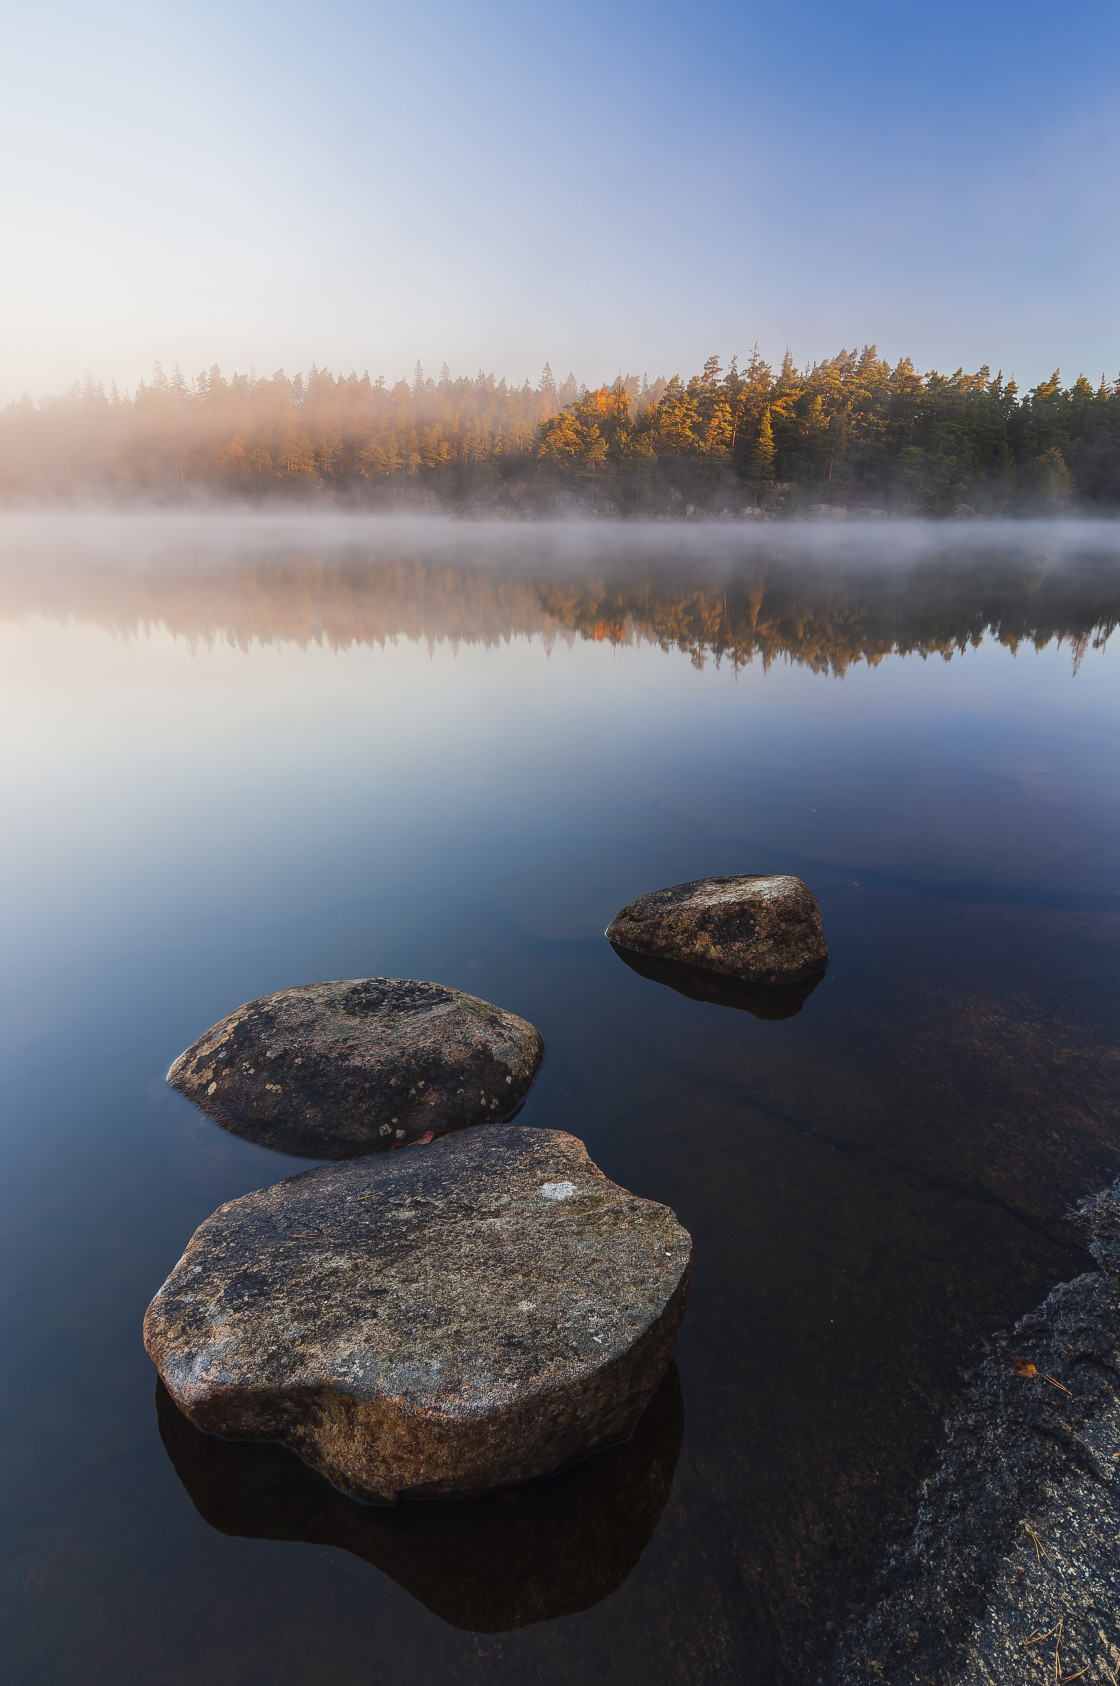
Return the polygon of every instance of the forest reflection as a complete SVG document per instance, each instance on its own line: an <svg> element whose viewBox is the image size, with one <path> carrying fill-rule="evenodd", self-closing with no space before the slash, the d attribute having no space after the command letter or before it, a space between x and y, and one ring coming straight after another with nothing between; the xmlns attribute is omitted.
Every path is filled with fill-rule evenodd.
<svg viewBox="0 0 1120 1686"><path fill-rule="evenodd" d="M852 548L833 554L814 543L792 549L788 540L769 549L757 545L737 555L725 544L658 547L598 545L592 539L566 553L526 543L488 554L486 546L433 549L291 546L230 548L193 544L143 560L49 549L32 555L8 544L0 557L0 617L19 620L34 615L95 624L125 637L163 628L191 642L323 644L334 649L407 640L493 646L518 638L653 645L686 652L697 667L787 661L838 677L855 663L877 664L890 654L953 657L989 636L1011 650L1068 644L1076 667L1087 648L1102 646L1120 620L1120 562L1112 545L1066 551L1038 545L953 544L899 560L881 542L863 559Z"/></svg>

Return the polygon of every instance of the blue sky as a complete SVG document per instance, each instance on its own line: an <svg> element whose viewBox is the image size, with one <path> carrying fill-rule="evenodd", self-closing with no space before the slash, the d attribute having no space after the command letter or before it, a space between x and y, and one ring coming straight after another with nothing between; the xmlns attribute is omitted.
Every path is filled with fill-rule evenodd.
<svg viewBox="0 0 1120 1686"><path fill-rule="evenodd" d="M86 372L130 386L156 359L185 368L367 367L395 378L414 366L536 377L544 360L591 382L622 370L689 373L712 351L812 359L869 340L924 367L999 365L1029 385L1060 365L1066 376L1120 372L1120 8L1114 5L836 3L519 5L497 0L419 6L110 0L98 8L44 1L6 19L0 67L0 399L55 392Z"/></svg>

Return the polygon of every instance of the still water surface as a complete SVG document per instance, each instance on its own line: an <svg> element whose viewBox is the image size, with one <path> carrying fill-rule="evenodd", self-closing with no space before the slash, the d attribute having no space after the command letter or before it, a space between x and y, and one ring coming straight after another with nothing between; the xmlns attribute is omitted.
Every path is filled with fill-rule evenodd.
<svg viewBox="0 0 1120 1686"><path fill-rule="evenodd" d="M642 531L74 517L0 524L2 1103L0 1458L6 1679L46 1686L283 1686L315 1682L814 1682L936 1454L939 1423L985 1339L1088 1263L1065 1216L1070 1203L1120 1172L1120 742L1117 735L1120 542L1108 528ZM672 1206L695 1238L694 1286L672 1373L633 1442L539 1487L474 1505L357 1507L273 1448L233 1448L198 1435L157 1392L139 1335L143 1310L198 1222L222 1202L306 1166L230 1137L162 1083L172 1057L238 1002L298 982L373 974L439 979L526 1015L543 1031L547 1055L520 1121L574 1131L611 1178ZM643 891L702 875L793 871L819 895L833 958L827 978L793 1017L776 1021L682 996L622 965L601 934L618 907Z"/></svg>

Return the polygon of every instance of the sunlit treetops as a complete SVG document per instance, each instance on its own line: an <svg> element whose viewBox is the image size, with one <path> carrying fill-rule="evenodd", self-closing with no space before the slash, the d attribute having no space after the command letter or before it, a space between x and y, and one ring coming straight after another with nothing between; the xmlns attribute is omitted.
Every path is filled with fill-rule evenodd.
<svg viewBox="0 0 1120 1686"><path fill-rule="evenodd" d="M426 378L418 364L411 383L312 369L305 375L222 375L217 366L191 380L159 370L131 396L88 382L38 406L25 399L0 412L0 492L10 499L107 494L118 496L318 496L368 504L404 498L461 508L499 506L541 514L569 507L626 515L797 513L809 507L992 513L1014 508L1113 507L1120 502L1120 382L1061 384L1059 372L1025 394L999 372L918 373L908 358L891 365L871 345L798 370L788 353L776 371L754 351L743 366L712 357L688 380L622 376L594 390L556 381L547 365L536 386L479 376Z"/></svg>

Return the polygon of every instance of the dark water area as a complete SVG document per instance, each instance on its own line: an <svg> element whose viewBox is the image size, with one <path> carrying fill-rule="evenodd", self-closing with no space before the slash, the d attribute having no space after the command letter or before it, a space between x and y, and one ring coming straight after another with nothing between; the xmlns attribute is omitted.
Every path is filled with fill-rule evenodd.
<svg viewBox="0 0 1120 1686"><path fill-rule="evenodd" d="M0 527L2 1093L0 1466L4 1677L43 1686L457 1681L813 1682L824 1676L837 1633L867 1597L886 1539L906 1526L946 1415L986 1339L1090 1264L1067 1217L1071 1204L1120 1173L1120 655L1120 534L1103 526L646 531L76 517ZM360 1507L334 1492L285 1451L203 1438L158 1390L139 1335L144 1309L198 1223L222 1202L307 1166L230 1136L164 1086L166 1066L199 1033L243 1000L299 982L378 974L438 979L531 1018L547 1050L519 1122L575 1132L610 1178L671 1206L694 1236L694 1285L673 1368L633 1441L532 1488L474 1503ZM832 954L827 975L782 1015L623 963L601 934L618 908L644 891L703 875L796 872L818 894Z"/></svg>

